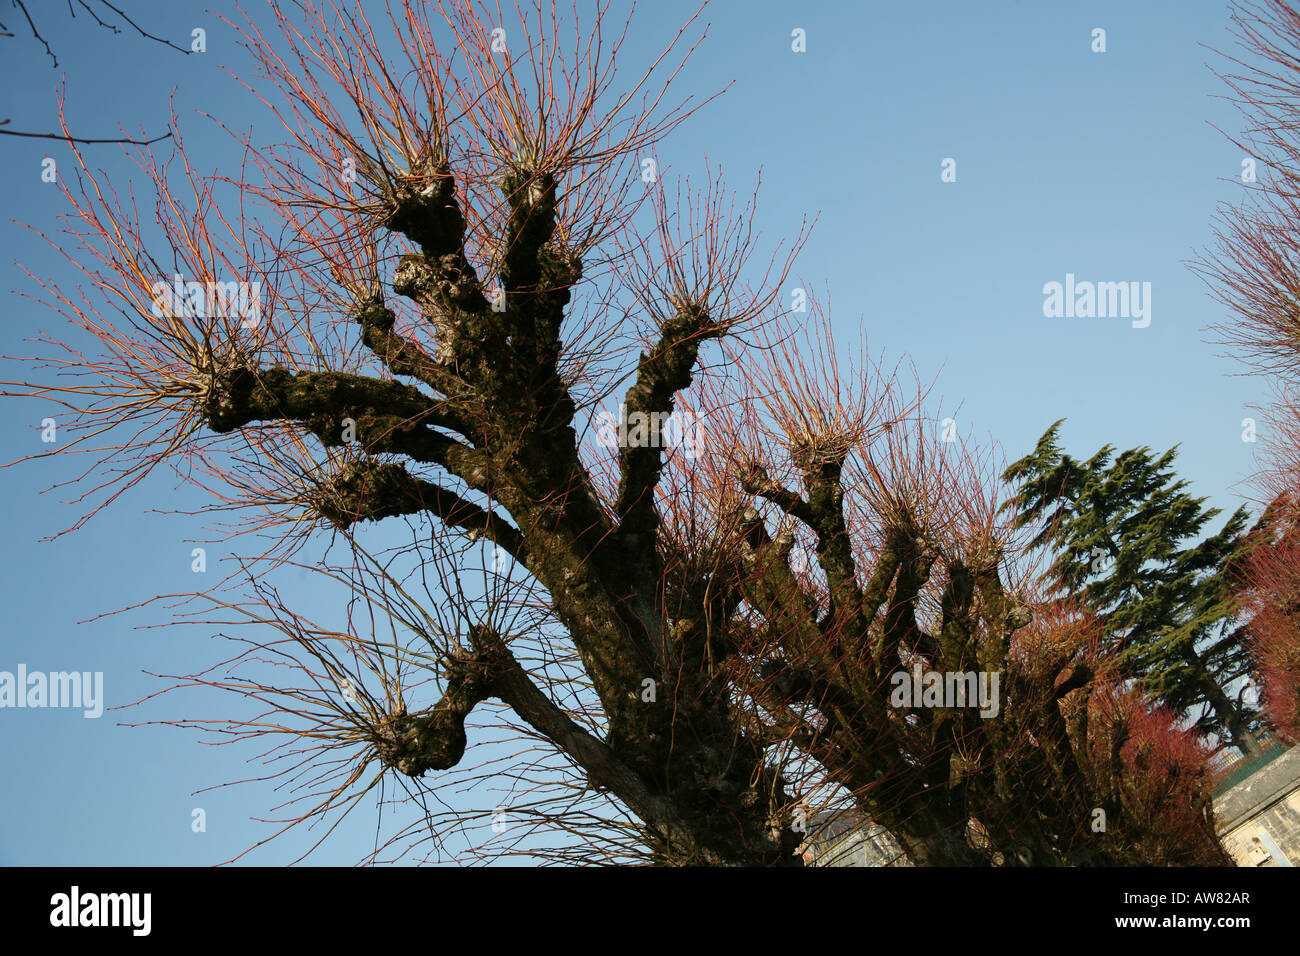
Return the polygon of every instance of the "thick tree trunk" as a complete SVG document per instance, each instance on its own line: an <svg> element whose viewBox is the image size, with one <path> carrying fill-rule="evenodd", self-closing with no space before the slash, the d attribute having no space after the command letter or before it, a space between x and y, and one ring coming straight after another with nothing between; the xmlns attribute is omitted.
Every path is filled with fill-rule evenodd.
<svg viewBox="0 0 1300 956"><path fill-rule="evenodd" d="M1242 718L1239 710L1218 684L1207 675L1203 677L1201 682L1204 694L1211 707L1230 735L1232 744L1245 756L1256 756L1264 752L1256 736Z"/></svg>

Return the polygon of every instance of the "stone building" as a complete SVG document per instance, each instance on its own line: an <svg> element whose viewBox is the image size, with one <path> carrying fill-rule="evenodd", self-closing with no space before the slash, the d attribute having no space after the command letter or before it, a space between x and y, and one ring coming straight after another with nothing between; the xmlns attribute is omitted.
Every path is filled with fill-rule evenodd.
<svg viewBox="0 0 1300 956"><path fill-rule="evenodd" d="M856 809L820 812L809 820L809 836L800 849L806 866L912 866L898 843L884 828L874 824Z"/></svg>
<svg viewBox="0 0 1300 956"><path fill-rule="evenodd" d="M1214 811L1219 833L1225 848L1241 866L1300 866L1300 747L1272 746L1258 757L1240 762L1228 770L1214 797Z"/></svg>

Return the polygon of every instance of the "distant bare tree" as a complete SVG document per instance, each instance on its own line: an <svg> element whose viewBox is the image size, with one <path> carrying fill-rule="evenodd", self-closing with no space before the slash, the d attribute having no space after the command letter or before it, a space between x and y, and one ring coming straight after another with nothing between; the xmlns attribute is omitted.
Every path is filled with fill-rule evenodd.
<svg viewBox="0 0 1300 956"><path fill-rule="evenodd" d="M1274 394L1257 427L1262 448L1255 488L1267 511L1253 535L1260 547L1242 564L1242 587L1254 611L1250 626L1264 713L1277 733L1292 741L1300 739L1300 557L1295 536L1300 525L1300 12L1281 0L1258 3L1235 3L1232 21L1239 48L1224 78L1244 121L1243 133L1230 139L1246 153L1245 198L1224 207L1217 222L1217 244L1194 264L1217 298L1230 310L1231 318L1217 327L1221 342L1253 369L1268 376ZM1243 422L1253 440L1256 422Z"/></svg>

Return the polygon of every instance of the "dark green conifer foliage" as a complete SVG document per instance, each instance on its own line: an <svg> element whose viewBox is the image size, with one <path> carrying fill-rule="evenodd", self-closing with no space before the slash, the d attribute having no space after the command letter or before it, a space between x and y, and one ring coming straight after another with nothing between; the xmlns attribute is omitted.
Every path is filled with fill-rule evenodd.
<svg viewBox="0 0 1300 956"><path fill-rule="evenodd" d="M1244 697L1250 665L1232 586L1232 570L1246 547L1247 510L1239 507L1217 532L1200 540L1205 526L1221 512L1187 493L1188 483L1174 474L1175 448L1156 457L1147 446L1116 454L1109 444L1085 462L1064 454L1057 438L1063 418L1048 428L1032 453L1007 467L1002 480L1019 485L1017 495L1003 506L1016 511L1016 526L1037 528L1032 546L1047 549L1054 559L1046 574L1058 599L1079 595L1101 620L1103 638L1117 654L1119 665L1153 697L1195 718L1198 728L1247 753L1257 752L1258 712Z"/></svg>

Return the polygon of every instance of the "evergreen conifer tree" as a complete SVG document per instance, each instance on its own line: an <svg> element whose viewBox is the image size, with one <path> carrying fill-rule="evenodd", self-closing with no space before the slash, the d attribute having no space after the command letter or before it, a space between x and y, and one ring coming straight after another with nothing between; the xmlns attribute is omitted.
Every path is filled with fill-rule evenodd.
<svg viewBox="0 0 1300 956"><path fill-rule="evenodd" d="M1019 484L1018 492L1004 507L1015 509L1017 527L1036 526L1032 547L1051 549L1055 557L1046 574L1058 596L1080 595L1101 618L1104 639L1125 675L1141 683L1147 693L1180 711L1196 715L1196 727L1247 753L1257 753L1258 711L1246 698L1251 663L1238 617L1231 570L1244 554L1247 510L1239 507L1216 533L1200 540L1204 527L1221 512L1189 494L1173 470L1176 448L1157 456L1146 446L1119 453L1109 444L1083 462L1064 453L1057 438L1063 418L1046 430L1033 452L1005 469L1002 480Z"/></svg>

